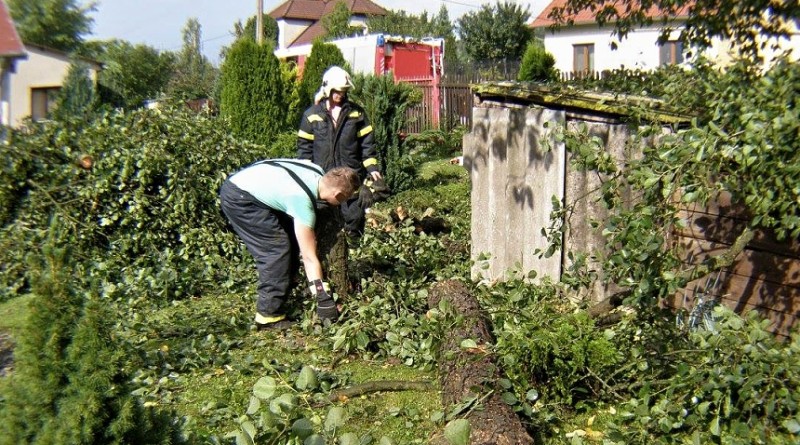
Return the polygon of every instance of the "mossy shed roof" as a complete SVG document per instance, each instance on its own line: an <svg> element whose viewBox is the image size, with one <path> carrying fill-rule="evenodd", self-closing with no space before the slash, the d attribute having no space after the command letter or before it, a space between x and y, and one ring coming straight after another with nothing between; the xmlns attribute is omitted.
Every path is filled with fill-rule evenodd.
<svg viewBox="0 0 800 445"><path fill-rule="evenodd" d="M471 85L472 92L479 100L479 104L489 101L527 106L536 105L548 108L562 109L583 114L624 118L635 114L640 115L651 121L673 124L688 123L692 117L679 113L660 100L649 97L588 91L564 86L553 87L531 82L519 82L503 81L501 82L486 82Z"/></svg>

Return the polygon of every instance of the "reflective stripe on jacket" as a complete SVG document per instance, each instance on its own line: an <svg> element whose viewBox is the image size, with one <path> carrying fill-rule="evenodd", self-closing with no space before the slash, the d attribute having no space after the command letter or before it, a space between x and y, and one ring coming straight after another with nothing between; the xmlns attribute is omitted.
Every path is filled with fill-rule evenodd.
<svg viewBox="0 0 800 445"><path fill-rule="evenodd" d="M301 120L298 133L297 154L299 159L307 159L322 167L327 171L334 167L345 166L356 169L363 178L365 171L378 169L377 162L373 130L363 109L358 106L347 101L343 102L339 118L339 125L335 127L324 101L307 109Z"/></svg>

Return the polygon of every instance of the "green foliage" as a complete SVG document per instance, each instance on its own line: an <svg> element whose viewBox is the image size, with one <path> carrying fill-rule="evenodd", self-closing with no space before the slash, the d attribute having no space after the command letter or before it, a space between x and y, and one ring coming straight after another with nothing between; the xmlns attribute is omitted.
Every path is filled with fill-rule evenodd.
<svg viewBox="0 0 800 445"><path fill-rule="evenodd" d="M326 32L325 37L326 40L335 40L341 38L349 37L358 34L362 33L362 28L358 27L354 27L350 25L351 13L349 8L344 0L337 0L332 11L322 17L322 25Z"/></svg>
<svg viewBox="0 0 800 445"><path fill-rule="evenodd" d="M395 83L391 76L367 76L359 75L354 78L355 87L352 96L356 102L364 107L374 129L375 144L378 150L378 158L387 184L394 193L410 189L413 185L413 180L415 176L415 166L410 157L401 136L406 124L406 110L421 101L421 93L411 85L404 83Z"/></svg>
<svg viewBox="0 0 800 445"><path fill-rule="evenodd" d="M111 298L151 299L182 298L200 294L206 289L234 286L236 276L246 279L247 273L234 273L235 269L245 270L238 241L227 229L216 202L217 191L226 175L263 156L263 147L237 141L231 136L224 120L209 120L181 108L156 111L141 110L133 113L109 113L88 126L76 122L50 123L11 133L9 144L1 146L2 157L13 161L3 171L1 199L10 205L2 232L3 245L0 278L4 296L25 288L31 276L22 265L28 253L35 253L46 237L48 220L55 217L65 223L63 244L74 244L77 257L94 261L88 272L108 283L107 292ZM89 154L92 166L82 166L76 161Z"/></svg>
<svg viewBox="0 0 800 445"><path fill-rule="evenodd" d="M462 144L463 136L466 131L465 127L459 126L450 131L446 131L439 129L426 130L420 133L408 135L404 142L407 146L410 153L417 159L422 161L452 157L460 155L463 151Z"/></svg>
<svg viewBox="0 0 800 445"><path fill-rule="evenodd" d="M789 37L800 13L800 6L796 1L781 2L769 5L769 20L764 20L765 4L759 0L749 0L733 2L721 2L717 0L657 0L653 1L635 0L627 0L611 6L605 0L568 0L564 5L560 5L551 12L550 17L560 23L567 23L566 17L585 10L593 11L599 25L613 24L614 33L624 38L631 31L641 26L657 23L661 25L660 42L674 38L672 34L675 29L673 20L682 9L689 8L681 16L687 18L680 30L680 39L690 46L704 48L710 47L715 38L731 40L741 51L743 57L755 60L760 59L769 44L753 37ZM661 13L654 19L650 11L656 7Z"/></svg>
<svg viewBox="0 0 800 445"><path fill-rule="evenodd" d="M548 53L545 49L542 42L536 40L529 43L523 56L517 78L520 81L539 81L544 82L556 80L558 75L557 71L554 69L555 59L552 54Z"/></svg>
<svg viewBox="0 0 800 445"><path fill-rule="evenodd" d="M183 45L181 50L177 55L174 66L174 72L167 86L167 95L173 98L185 100L208 98L212 97L218 74L217 70L201 52L202 42L201 26L196 18L189 18L183 30Z"/></svg>
<svg viewBox="0 0 800 445"><path fill-rule="evenodd" d="M678 109L692 109L696 117L690 128L663 136L660 125L645 126L636 137L642 141L651 140L657 134L656 143L643 144L642 155L628 154L626 164L620 165L606 152L601 141L589 135L586 127L580 127L563 135L567 147L574 155L572 164L581 169L597 170L603 180L598 198L609 210L609 216L599 227L606 239L608 254L597 256L603 259L602 272L609 281L631 288L630 302L653 303L676 292L686 281L679 258L667 242L673 229L682 227L685 223L678 213L680 206L695 203L704 205L722 193L730 194L733 203L744 205L750 214L749 227L770 229L780 238L797 237L800 233L800 207L797 203L798 177L798 150L796 134L800 125L800 115L797 111L797 93L800 89L800 71L796 63L781 62L762 75L754 75L748 62L741 61L724 72L702 64L688 76L670 71L660 72L659 79L690 79L676 86L656 88ZM646 84L634 78L630 85L637 89Z"/></svg>
<svg viewBox="0 0 800 445"><path fill-rule="evenodd" d="M528 23L530 17L529 6L523 8L515 2L499 2L493 5L483 4L478 12L468 12L457 21L457 29L465 50L470 59L475 61L492 60L520 60L526 47L533 37L533 32Z"/></svg>
<svg viewBox="0 0 800 445"><path fill-rule="evenodd" d="M279 31L277 21L268 14L264 14L262 19L263 27L263 43L277 47ZM240 21L236 26L236 33L238 38L250 38L255 41L256 39L256 17L255 15L248 18L246 24L242 27Z"/></svg>
<svg viewBox="0 0 800 445"><path fill-rule="evenodd" d="M94 57L104 65L98 76L98 83L100 90L102 102L111 106L132 109L142 107L146 100L159 98L165 91L174 69L175 57L172 52L160 52L154 48L143 44L132 45L128 42L120 40L112 40L102 44Z"/></svg>
<svg viewBox="0 0 800 445"><path fill-rule="evenodd" d="M251 39L240 39L233 44L222 66L221 85L222 83L220 110L222 116L229 118L234 133L237 137L267 146L271 145L275 135L288 129L286 119L285 98L286 88L283 81L281 65L269 45L258 45Z"/></svg>
<svg viewBox="0 0 800 445"><path fill-rule="evenodd" d="M671 444L676 443L751 443L778 444L797 442L800 431L800 410L797 405L800 400L800 366L796 358L800 348L800 338L796 335L788 342L782 343L766 330L769 322L758 318L754 312L748 318L742 319L720 305L716 310L717 332L701 330L691 334L685 349L674 351L668 381L655 381L648 385L644 385L621 407L617 421L609 425L609 436L614 444L643 443Z"/></svg>
<svg viewBox="0 0 800 445"><path fill-rule="evenodd" d="M7 0L8 8L17 30L22 40L26 43L36 44L67 52L71 52L78 49L82 44L85 36L90 34L93 21L89 14L96 10L96 2L90 2L83 4L75 0Z"/></svg>
<svg viewBox="0 0 800 445"><path fill-rule="evenodd" d="M508 378L514 383L515 397L520 403L514 407L525 416L532 417L537 405L578 405L606 391L601 382L594 375L609 376L625 363L626 355L603 331L596 329L594 323L585 312L571 312L570 304L555 298L558 294L549 286L532 287L519 280L511 280L506 283L490 289L483 289L484 304L489 307L495 331L498 360L502 365Z"/></svg>
<svg viewBox="0 0 800 445"><path fill-rule="evenodd" d="M413 37L421 39L426 37L443 38L454 38L454 31L453 26L450 20L446 5L442 4L437 15L429 18L426 10L418 15L412 14L402 10L391 10L385 15L370 16L367 21L368 27L371 33L383 33L388 35Z"/></svg>
<svg viewBox="0 0 800 445"><path fill-rule="evenodd" d="M59 119L66 119L73 118L87 120L91 117L97 104L97 98L95 86L89 71L89 65L84 62L78 61L72 63L70 66L56 102L56 108L54 112L54 118Z"/></svg>
<svg viewBox="0 0 800 445"><path fill-rule="evenodd" d="M321 40L317 40L313 43L311 52L306 60L303 70L302 78L298 87L299 105L299 112L295 120L295 125L298 124L304 110L314 103L314 97L322 83L322 78L325 71L332 66L338 66L349 72L350 68L345 60L343 55L339 48L332 44L326 43Z"/></svg>
<svg viewBox="0 0 800 445"><path fill-rule="evenodd" d="M42 251L42 261L33 258L29 263L34 277L33 298L26 327L17 340L14 372L0 399L0 420L4 426L0 444L32 443L58 443L67 444L90 443L174 443L179 440L175 427L168 418L142 406L130 395L129 377L123 372L127 346L112 334L116 318L104 301L91 291L80 292L75 284L90 286L89 282L78 279L80 271L65 246L62 229L55 223L50 226L51 236Z"/></svg>

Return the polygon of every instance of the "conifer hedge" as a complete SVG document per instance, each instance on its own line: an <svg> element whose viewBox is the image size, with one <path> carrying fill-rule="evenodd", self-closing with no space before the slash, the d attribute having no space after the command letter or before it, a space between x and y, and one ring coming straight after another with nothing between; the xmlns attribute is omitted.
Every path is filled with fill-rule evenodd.
<svg viewBox="0 0 800 445"><path fill-rule="evenodd" d="M287 129L286 110L287 98L280 61L273 55L273 47L267 44L259 45L251 39L243 38L235 41L227 55L221 69L220 114L229 119L233 133L239 138L266 146L271 144L275 135Z"/></svg>

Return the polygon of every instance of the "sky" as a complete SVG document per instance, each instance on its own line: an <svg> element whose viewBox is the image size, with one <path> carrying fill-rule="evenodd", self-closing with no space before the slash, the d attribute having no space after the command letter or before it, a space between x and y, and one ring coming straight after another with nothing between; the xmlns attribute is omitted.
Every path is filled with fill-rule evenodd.
<svg viewBox="0 0 800 445"><path fill-rule="evenodd" d="M160 50L179 51L182 46L182 30L189 18L195 18L200 22L204 54L213 64L218 64L220 49L233 41L232 31L237 21L246 22L247 18L256 14L258 0L96 0L96 10L90 13L94 21L92 34L85 37L89 40L118 38L136 44L142 43ZM494 4L489 0L372 0L387 9L403 10L409 13L418 14L427 10L430 16L438 13L441 5L445 5L452 21L471 11L478 11L482 4ZM528 5L533 19L551 0L506 0L518 2L522 7ZM285 0L263 0L264 13L268 13L281 4Z"/></svg>

